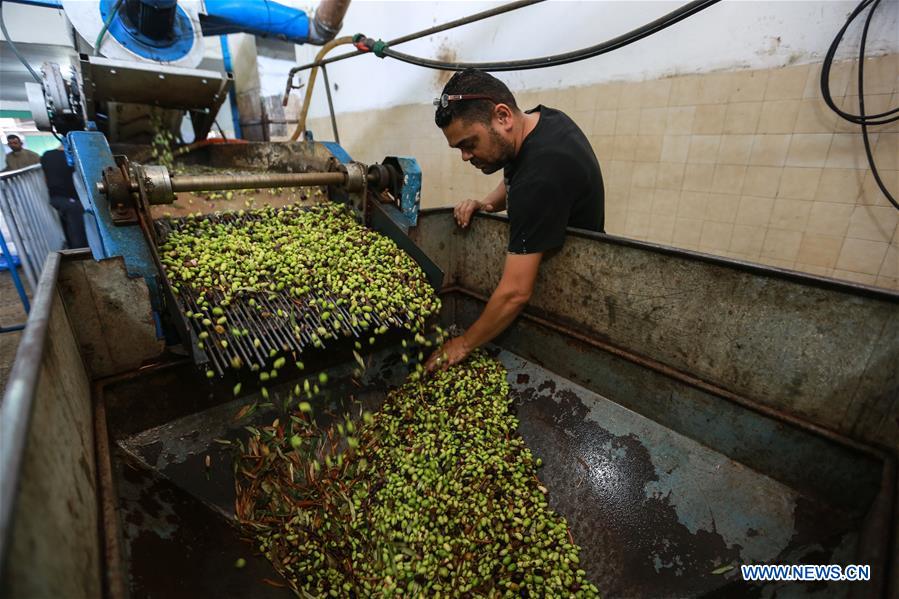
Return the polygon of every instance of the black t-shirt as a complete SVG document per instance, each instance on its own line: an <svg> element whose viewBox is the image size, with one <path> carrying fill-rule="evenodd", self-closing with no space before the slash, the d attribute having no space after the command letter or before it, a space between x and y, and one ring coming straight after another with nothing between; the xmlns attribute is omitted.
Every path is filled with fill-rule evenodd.
<svg viewBox="0 0 899 599"><path fill-rule="evenodd" d="M604 187L599 164L587 138L576 124L565 113L541 105L528 112L539 111L540 118L535 128L524 140L517 156L504 170L507 189L507 209L510 223L508 252L518 254L538 253L561 247L565 241L566 226L600 232L604 232Z"/></svg>
<svg viewBox="0 0 899 599"><path fill-rule="evenodd" d="M46 180L50 196L60 196L73 199L77 198L77 193L74 186L73 177L73 169L68 165L64 151L60 149L47 151L43 154L40 161Z"/></svg>

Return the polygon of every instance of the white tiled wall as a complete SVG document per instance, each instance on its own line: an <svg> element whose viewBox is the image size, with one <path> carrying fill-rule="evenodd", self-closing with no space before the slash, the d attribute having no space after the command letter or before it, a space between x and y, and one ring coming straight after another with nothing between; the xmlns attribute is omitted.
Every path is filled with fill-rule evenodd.
<svg viewBox="0 0 899 599"><path fill-rule="evenodd" d="M899 213L882 196L868 167L859 127L838 118L824 103L819 89L820 63L767 70L734 71L515 94L522 108L542 103L566 111L587 134L599 158L606 183L606 230L614 234L899 290ZM434 124L432 105L409 105L376 112L339 114L342 145L358 160L373 162L387 155L404 154L418 158L424 173L423 206L449 205L467 197L478 197L497 186L499 175L485 176L460 160ZM899 55L894 54L866 61L866 110L870 115L899 105ZM899 196L899 125L870 127L873 150L882 179L895 196ZM852 113L858 110L856 66L851 62L834 64L831 88L837 103ZM320 138L331 137L329 120L317 119L309 124Z"/></svg>

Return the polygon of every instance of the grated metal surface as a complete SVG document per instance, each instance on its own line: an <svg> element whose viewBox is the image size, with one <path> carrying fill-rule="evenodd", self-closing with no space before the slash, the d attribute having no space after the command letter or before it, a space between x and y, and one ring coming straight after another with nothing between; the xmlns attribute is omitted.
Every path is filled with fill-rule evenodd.
<svg viewBox="0 0 899 599"><path fill-rule="evenodd" d="M179 318L185 322L190 335L195 361L200 364L208 363L219 376L228 368L247 366L260 368L278 355L293 354L295 359L311 346L323 347L328 340L367 337L379 329L412 328L412 322L402 313L389 315L379 314L374 304L369 304L365 317L369 324L352 316L346 308L337 304L338 298L331 294L307 293L298 299L286 289L281 291L245 292L231 300L227 306L221 305L226 295L217 289L203 291L190 287L174 288L162 269L165 283L176 299ZM263 213L226 212L206 215L200 218L217 223L248 224L270 216ZM159 246L164 245L170 235L186 227L189 219L158 219L155 223ZM201 319L208 318L214 322L221 317L212 315L211 306L221 307L227 322L217 327L204 326ZM321 301L329 304L330 319L322 319ZM197 347L199 336L204 330L210 335L203 342L202 350ZM201 318L187 317L187 313L202 314ZM239 336L232 334L232 328L242 332ZM208 307L200 307L203 296ZM249 304L252 297L255 307Z"/></svg>

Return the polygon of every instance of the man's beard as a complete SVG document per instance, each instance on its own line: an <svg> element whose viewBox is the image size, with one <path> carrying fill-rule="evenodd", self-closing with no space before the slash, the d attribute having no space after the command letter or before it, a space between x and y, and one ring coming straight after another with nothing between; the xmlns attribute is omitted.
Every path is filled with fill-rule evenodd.
<svg viewBox="0 0 899 599"><path fill-rule="evenodd" d="M511 141L504 139L492 126L489 131L489 136L492 143L498 150L499 155L497 159L488 163L484 163L471 161L473 165L485 174L492 174L503 168L515 158L514 149L514 145Z"/></svg>

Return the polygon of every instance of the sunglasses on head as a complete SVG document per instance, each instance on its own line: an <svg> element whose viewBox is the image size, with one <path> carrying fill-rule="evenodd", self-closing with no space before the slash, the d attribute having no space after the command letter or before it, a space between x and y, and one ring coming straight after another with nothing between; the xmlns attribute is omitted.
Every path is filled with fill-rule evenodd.
<svg viewBox="0 0 899 599"><path fill-rule="evenodd" d="M439 98L435 98L432 103L436 106L440 106L446 108L450 102L457 101L481 99L488 100L495 104L498 103L489 96L481 94L457 94L453 95L447 94L442 94Z"/></svg>

